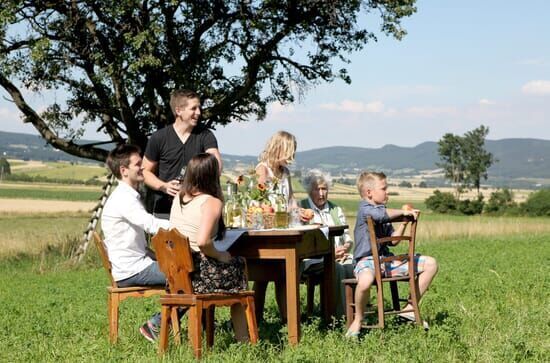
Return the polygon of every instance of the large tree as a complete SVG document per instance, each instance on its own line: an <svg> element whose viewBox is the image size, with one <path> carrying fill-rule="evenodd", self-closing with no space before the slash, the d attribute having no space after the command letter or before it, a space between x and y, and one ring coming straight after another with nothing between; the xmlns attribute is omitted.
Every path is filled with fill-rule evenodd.
<svg viewBox="0 0 550 363"><path fill-rule="evenodd" d="M351 52L359 51L370 41L375 41L375 25L368 23L379 18L380 31L399 40L406 34L399 21L415 12L414 0L239 0L201 0L187 1L165 0L3 0L0 12L0 83L23 114L24 122L32 123L49 144L70 154L103 161L107 153L96 145L82 145L77 142L86 123L93 123L114 142L126 141L144 146L150 133L170 122L172 118L168 103L170 91L176 87L195 89L202 95L204 107L203 118L209 127L255 118L263 119L269 102L291 103L311 86L339 78L349 83L350 78L345 68L333 70L335 60L345 65ZM33 92L56 91L60 96L39 113L23 96L21 89Z"/></svg>
<svg viewBox="0 0 550 363"><path fill-rule="evenodd" d="M482 125L473 130L467 132L462 136L455 135L450 133L445 134L438 143L438 151L441 161L437 165L444 169L446 179L447 177L457 189L457 199L464 188L475 188L479 196L482 177L487 180L487 169L496 161L492 154L485 149L485 139L489 131L488 127Z"/></svg>

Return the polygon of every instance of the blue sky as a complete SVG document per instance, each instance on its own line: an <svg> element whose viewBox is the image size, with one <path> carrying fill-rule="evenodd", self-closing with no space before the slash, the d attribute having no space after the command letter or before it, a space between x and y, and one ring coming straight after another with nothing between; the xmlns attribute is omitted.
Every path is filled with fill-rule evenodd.
<svg viewBox="0 0 550 363"><path fill-rule="evenodd" d="M548 20L550 1L451 1L419 0L417 4L418 12L403 22L409 34L401 41L379 34L378 42L369 44L359 53L352 55L348 69L352 79L351 86L339 81L321 85L309 91L301 102L288 106L273 104L266 119L260 122L233 123L226 127L220 127L215 131L222 153L256 155L260 152L269 136L278 130L286 130L296 135L299 151L329 146L355 146L377 148L387 144L413 146L426 141L437 141L447 132L461 134L482 124L490 128L489 139L499 139L516 137L550 139L550 24ZM0 129L6 131L36 133L32 127L21 123L16 109L8 102L0 98ZM28 100L39 109L46 97L34 96ZM89 133L85 137L97 139L97 135ZM0 97L6 92L0 91Z"/></svg>

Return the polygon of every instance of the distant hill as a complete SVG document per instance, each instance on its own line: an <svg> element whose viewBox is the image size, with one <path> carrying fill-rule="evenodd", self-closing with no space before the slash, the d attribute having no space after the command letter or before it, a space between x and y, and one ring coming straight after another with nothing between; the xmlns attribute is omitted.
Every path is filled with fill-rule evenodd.
<svg viewBox="0 0 550 363"><path fill-rule="evenodd" d="M357 174L357 171L366 169L381 170L392 176L410 177L427 176L432 175L437 168L436 164L439 160L436 142L425 142L413 147L403 147L392 145L386 145L380 148L345 147L339 146L310 150L297 153L295 168L302 170L319 168L336 175ZM489 184L516 187L533 187L539 184L550 186L550 140L532 139L504 139L500 140L486 140L486 147L498 161L489 170ZM59 160L74 161L85 161L54 149L38 136L34 135L4 132L0 131L0 155L11 158L51 161ZM257 163L257 156L242 156L223 154L225 169L252 166Z"/></svg>
<svg viewBox="0 0 550 363"><path fill-rule="evenodd" d="M423 170L430 170L437 169L436 164L439 160L437 142L425 142L413 147L401 147L393 145L387 145L379 149L352 147L331 147L312 150L298 153L296 159L297 163L300 167L309 168L317 167L338 172L355 171L359 169L372 169L404 174L418 173ZM501 177L518 178L550 178L550 140L530 139L505 139L501 140L486 140L486 149L491 152L498 161L489 169L489 175Z"/></svg>

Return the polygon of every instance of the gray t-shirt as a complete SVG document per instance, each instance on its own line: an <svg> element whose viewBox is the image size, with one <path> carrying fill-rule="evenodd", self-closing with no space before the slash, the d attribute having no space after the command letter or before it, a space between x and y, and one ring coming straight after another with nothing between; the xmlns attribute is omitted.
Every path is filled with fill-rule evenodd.
<svg viewBox="0 0 550 363"><path fill-rule="evenodd" d="M362 258L372 255L370 240L369 230L367 222L367 217L370 216L376 224L375 229L376 229L375 233L378 238L391 236L394 230L387 213L385 205L373 205L362 199L359 204L354 232L355 247L354 254L354 264ZM378 251L381 256L386 256L390 254L389 250L387 246L382 246Z"/></svg>

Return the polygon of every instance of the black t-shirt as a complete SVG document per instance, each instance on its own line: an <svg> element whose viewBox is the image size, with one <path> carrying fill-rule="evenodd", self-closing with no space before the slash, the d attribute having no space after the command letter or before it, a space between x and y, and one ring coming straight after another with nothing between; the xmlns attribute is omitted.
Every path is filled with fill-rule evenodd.
<svg viewBox="0 0 550 363"><path fill-rule="evenodd" d="M147 144L144 155L150 160L157 163L157 175L159 179L165 182L175 179L182 174L182 171L192 157L209 149L214 148L218 148L217 141L213 133L202 125L197 125L192 131L185 143L182 143L176 132L172 124L159 130L152 134ZM148 203L148 211L158 213L169 213L171 207L172 197L160 191L155 191L152 203Z"/></svg>

